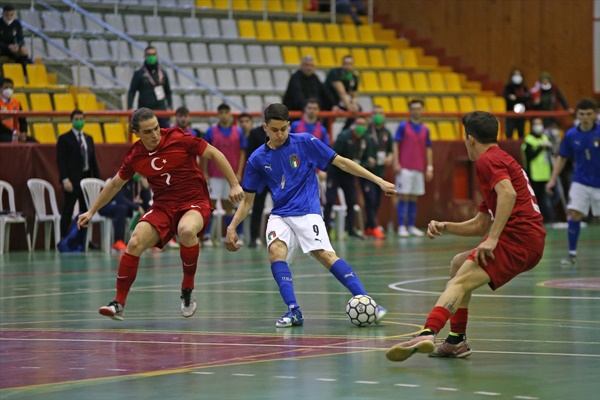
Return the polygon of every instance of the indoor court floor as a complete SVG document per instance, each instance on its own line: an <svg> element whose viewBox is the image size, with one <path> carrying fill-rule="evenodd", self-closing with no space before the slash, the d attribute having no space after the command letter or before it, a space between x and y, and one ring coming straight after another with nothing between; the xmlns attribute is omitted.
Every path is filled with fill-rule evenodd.
<svg viewBox="0 0 600 400"><path fill-rule="evenodd" d="M355 269L372 297L390 310L384 323L363 328L353 326L345 314L345 306L351 295L325 269L304 255L292 266L297 297L305 315L304 327L277 329L273 324L286 311L271 274L265 247L229 253L222 247L202 249L196 281L197 313L190 319L181 318L179 292L182 273L177 249L143 254L137 279L129 295L122 323L100 316L96 310L113 299L118 255L95 251L87 254L62 254L51 251L11 252L0 256L0 399L307 399L593 399L600 393L600 226L596 223L581 230L578 266L563 268L559 259L567 253L566 230L549 229L544 257L539 265L495 292L484 286L471 301L468 334L473 353L468 359L437 359L418 354L403 363L391 363L384 357L388 347L417 333L446 283L451 256L477 244L477 239L446 236L434 241L423 238L333 241L334 247ZM448 324L438 339L446 338Z"/></svg>

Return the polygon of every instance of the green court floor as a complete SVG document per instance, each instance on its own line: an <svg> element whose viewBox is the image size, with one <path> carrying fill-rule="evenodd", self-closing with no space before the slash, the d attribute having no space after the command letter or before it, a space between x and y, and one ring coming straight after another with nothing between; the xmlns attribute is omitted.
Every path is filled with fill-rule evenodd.
<svg viewBox="0 0 600 400"><path fill-rule="evenodd" d="M351 296L322 266L302 255L292 267L295 289L306 319L304 327L277 329L273 324L286 310L272 277L265 247L229 253L222 247L202 249L196 281L197 314L190 319L181 318L179 290L182 275L178 250L144 253L138 275L128 299L124 322L114 321L98 315L97 308L112 300L119 255L96 252L66 255L48 251L8 253L0 257L0 399L12 399L464 399L593 399L600 393L600 227L597 223L581 230L578 265L564 268L559 259L566 254L566 230L549 228L544 259L534 270L527 272L496 292L482 287L471 301L468 334L473 353L469 359L436 359L418 354L403 363L391 363L384 358L386 349L418 331L445 284L452 255L476 245L477 240L446 236L435 241L419 238L400 239L390 237L383 241L350 240L333 242L336 251L354 267L372 297L391 311L382 325L358 328L349 323L343 308Z"/></svg>

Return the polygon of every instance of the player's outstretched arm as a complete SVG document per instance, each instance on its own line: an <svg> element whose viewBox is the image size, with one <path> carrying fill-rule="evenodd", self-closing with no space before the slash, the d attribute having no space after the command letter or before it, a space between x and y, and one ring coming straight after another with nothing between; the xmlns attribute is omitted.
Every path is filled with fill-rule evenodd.
<svg viewBox="0 0 600 400"><path fill-rule="evenodd" d="M82 227L87 227L89 222L98 210L112 200L112 199L120 190L127 181L120 178L118 172L107 184L100 193L98 197L94 203L87 212L81 214L78 218L77 224L79 229Z"/></svg>
<svg viewBox="0 0 600 400"><path fill-rule="evenodd" d="M332 163L337 167L353 175L367 179L377 184L382 190L387 195L391 195L396 194L395 185L375 175L350 159L337 155L334 159Z"/></svg>
<svg viewBox="0 0 600 400"><path fill-rule="evenodd" d="M233 169L223 154L212 145L208 144L202 156L208 159L212 159L216 164L220 171L223 173L231 188L229 199L232 203L236 203L242 200L244 193Z"/></svg>
<svg viewBox="0 0 600 400"><path fill-rule="evenodd" d="M429 223L427 234L429 238L433 239L438 236L442 236L443 233L449 233L461 236L482 236L489 231L491 224L491 218L489 214L479 212L475 217L469 220L457 223L453 222L441 222L433 220Z"/></svg>
<svg viewBox="0 0 600 400"><path fill-rule="evenodd" d="M246 218L252 208L255 196L255 193L250 193L246 192L243 199L240 203L232 220L226 231L226 246L227 250L232 251L236 251L241 247L237 245L238 237L236 230L237 226Z"/></svg>

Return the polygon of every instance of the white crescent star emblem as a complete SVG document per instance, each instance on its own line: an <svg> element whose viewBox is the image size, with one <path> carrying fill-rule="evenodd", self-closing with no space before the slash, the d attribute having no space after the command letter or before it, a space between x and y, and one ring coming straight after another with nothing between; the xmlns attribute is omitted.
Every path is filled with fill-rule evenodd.
<svg viewBox="0 0 600 400"><path fill-rule="evenodd" d="M164 167L165 166L161 166L159 169L155 164L156 160L160 160L160 157L154 157L151 162L151 166L154 170L159 171L163 169ZM166 160L163 160L163 164L166 163Z"/></svg>

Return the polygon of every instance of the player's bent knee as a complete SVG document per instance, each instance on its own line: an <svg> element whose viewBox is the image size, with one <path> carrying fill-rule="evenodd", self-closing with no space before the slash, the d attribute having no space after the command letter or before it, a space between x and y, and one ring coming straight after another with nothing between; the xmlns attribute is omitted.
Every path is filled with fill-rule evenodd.
<svg viewBox="0 0 600 400"><path fill-rule="evenodd" d="M576 221L580 221L582 220L584 215L580 212L576 210L568 210L568 217L572 220Z"/></svg>
<svg viewBox="0 0 600 400"><path fill-rule="evenodd" d="M270 244L269 249L269 258L271 263L278 261L286 260L287 254L287 245L279 239L276 239Z"/></svg>
<svg viewBox="0 0 600 400"><path fill-rule="evenodd" d="M325 267L330 270L331 266L340 258L336 255L336 253L330 251L324 250L316 250L311 252L311 253L315 259Z"/></svg>

